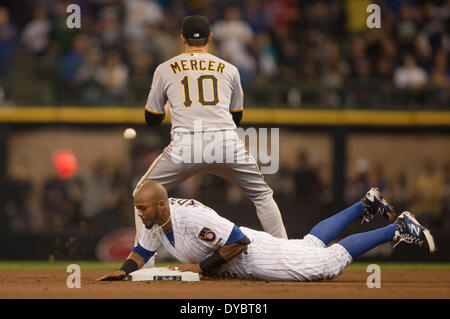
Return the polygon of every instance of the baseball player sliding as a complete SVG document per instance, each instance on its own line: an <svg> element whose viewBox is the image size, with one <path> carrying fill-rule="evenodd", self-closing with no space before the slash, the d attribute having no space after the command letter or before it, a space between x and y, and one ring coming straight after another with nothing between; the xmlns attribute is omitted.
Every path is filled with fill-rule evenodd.
<svg viewBox="0 0 450 319"><path fill-rule="evenodd" d="M180 38L185 48L184 52L159 65L155 71L145 110L145 119L148 126L159 125L165 117L165 104L169 104L171 119L171 142L155 160L138 183L133 195L142 184L150 180L160 182L168 191L197 173L208 173L220 176L238 184L255 205L258 217L264 230L275 237L288 238L279 209L273 198L273 191L266 183L256 162L237 135L236 129L242 117L243 109L243 92L237 67L209 53L207 48L212 36L207 18L200 16L188 16L183 20ZM138 217L137 208L135 212L136 236L136 244L140 241L145 229L144 225ZM211 161L202 157L213 143L215 160ZM216 138L220 134L220 139L211 140L212 136Z"/></svg>
<svg viewBox="0 0 450 319"><path fill-rule="evenodd" d="M161 244L182 263L168 268L199 273L212 272L225 273L244 279L283 281L310 281L329 280L339 275L354 259L380 244L391 241L408 243L424 247L431 253L437 250L431 233L418 222L410 212L404 212L396 218L394 210L384 198L377 188L373 188L357 203L318 224L302 239L294 239L276 238L265 232L257 231L244 227L239 227L220 216L212 209L192 199L184 199L168 198L166 190L157 182L147 182L138 189L134 201L138 214L146 228L139 242L119 270L102 276L96 280L121 280L128 274L141 268L155 252ZM327 246L347 225L358 219L369 221L378 214L394 222L385 227L371 231L352 235L328 247Z"/></svg>

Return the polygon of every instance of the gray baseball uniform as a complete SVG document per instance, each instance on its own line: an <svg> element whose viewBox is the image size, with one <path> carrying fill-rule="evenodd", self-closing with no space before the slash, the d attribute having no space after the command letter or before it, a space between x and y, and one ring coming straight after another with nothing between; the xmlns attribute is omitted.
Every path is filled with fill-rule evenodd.
<svg viewBox="0 0 450 319"><path fill-rule="evenodd" d="M162 114L166 111L164 107L168 99L170 106L170 111L172 126L172 132L194 132L194 120L202 120L203 130L223 130L236 128L230 112L243 110L243 92L240 82L240 77L237 68L225 61L211 54L205 53L183 53L159 65L155 71L152 85L145 108L151 113Z"/></svg>
<svg viewBox="0 0 450 319"><path fill-rule="evenodd" d="M266 183L256 162L236 133L236 126L230 112L243 110L243 92L237 67L209 53L183 53L157 66L145 109L154 114L165 114L165 104L169 103L172 126L171 131L172 141L152 164L138 183L135 191L145 182L149 180L157 181L169 190L180 184L187 179L197 173L207 173L217 175L238 184L255 205L258 217L264 230L276 237L287 238L280 211L273 198L273 191ZM135 210L135 220L137 232L136 243L139 241L145 228ZM214 154L212 158L205 158L205 154ZM215 150L211 153L211 144Z"/></svg>

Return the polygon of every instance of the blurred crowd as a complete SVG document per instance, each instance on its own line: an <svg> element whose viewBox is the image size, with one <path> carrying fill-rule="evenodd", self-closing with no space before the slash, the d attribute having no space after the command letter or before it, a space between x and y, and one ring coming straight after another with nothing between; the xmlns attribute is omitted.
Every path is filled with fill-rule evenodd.
<svg viewBox="0 0 450 319"><path fill-rule="evenodd" d="M129 181L120 169L114 167L104 159L100 159L85 173L68 176L53 174L47 177L41 185L34 184L27 178L21 178L9 176L4 185L6 190L4 211L5 217L4 231L22 233L26 232L43 233L75 233L79 234L100 233L107 233L118 229L118 228L131 226L130 220L133 216L123 216L124 211L131 212L133 205L130 198L132 190L128 188Z"/></svg>
<svg viewBox="0 0 450 319"><path fill-rule="evenodd" d="M54 175L48 176L38 191L27 178L12 177L4 183L5 201L3 232L71 233L82 234L108 233L123 227L134 227L134 220L132 196L133 189L152 161L160 154L159 148L138 145L132 149L133 170L127 174L118 166L113 165L104 158L99 158L87 172L69 177ZM377 186L399 214L405 210L409 210L418 216L423 223L437 233L447 234L450 230L450 162L442 165L431 159L425 161L421 170L411 176L405 168L387 176L384 165L362 158L354 163L346 182L344 195L345 206L349 206L360 200L371 187ZM274 192L274 196L284 216L297 216L298 220L290 220L300 227L310 227L313 223L328 217L336 211L332 181L324 177L324 167L310 161L308 152L302 150L298 156L298 167L292 168L281 165L278 173L264 177ZM228 212L229 217L236 218L253 207L239 187L221 178L211 175L196 175L169 192L169 197L194 198L213 207L219 211L226 211L233 207L234 213ZM32 200L32 192L40 194L37 202Z"/></svg>
<svg viewBox="0 0 450 319"><path fill-rule="evenodd" d="M450 162L447 162L441 166L431 159L426 160L419 171L411 176L407 174L406 170L400 170L391 176L385 173L385 167L378 163L375 165L366 159L360 159L355 163L356 169L356 173L348 182L345 188L345 197L347 204L351 204L363 196L368 189L373 186L377 186L394 207L397 213L399 214L406 210L412 212L419 217L424 224L438 231L450 231Z"/></svg>
<svg viewBox="0 0 450 319"><path fill-rule="evenodd" d="M373 2L368 0L241 0L237 1L195 0L30 0L15 1L10 0L0 7L0 101L14 105L65 105L75 103L85 105L144 105L153 73L158 64L181 52L179 37L181 19L187 14L203 14L209 18L214 36L210 51L238 66L249 100L264 103L267 99L251 89L255 86L276 88L280 85L288 94L277 103L287 103L293 106L316 95L319 104L328 106L365 107L389 105L448 107L450 103L449 37L450 23L450 1L389 0L375 1L381 8L381 28L369 29L366 24L367 6ZM81 6L81 28L67 29L66 21L70 14L66 9L72 3ZM301 92L289 90L293 83L302 84Z"/></svg>

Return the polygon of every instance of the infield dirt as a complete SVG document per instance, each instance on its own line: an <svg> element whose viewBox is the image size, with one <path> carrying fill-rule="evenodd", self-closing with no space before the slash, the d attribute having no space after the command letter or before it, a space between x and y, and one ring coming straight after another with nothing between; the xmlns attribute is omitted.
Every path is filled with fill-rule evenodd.
<svg viewBox="0 0 450 319"><path fill-rule="evenodd" d="M205 279L198 282L163 281L133 282L97 282L95 279L112 270L85 270L81 272L81 288L75 288L69 289L66 285L67 276L71 275L63 270L0 270L0 299L24 299L31 298L58 299L62 298L67 299L75 298L80 299L108 299L112 298L131 299L247 299L326 299L331 298L360 299L394 298L407 299L415 298L426 299L450 299L450 270L382 270L381 277L381 288L368 288L366 284L367 279L370 274L362 270L347 270L338 277L331 281L319 282L275 282L232 280L217 280Z"/></svg>

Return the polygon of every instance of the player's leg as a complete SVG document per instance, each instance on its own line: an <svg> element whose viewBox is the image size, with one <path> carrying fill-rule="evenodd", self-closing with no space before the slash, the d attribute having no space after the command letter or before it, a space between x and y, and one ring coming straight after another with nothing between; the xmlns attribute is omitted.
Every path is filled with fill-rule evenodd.
<svg viewBox="0 0 450 319"><path fill-rule="evenodd" d="M360 202L358 202L338 213L320 222L320 223L313 227L309 234L321 240L326 246L334 239L352 222L359 219L363 221L369 221L376 215L380 215L392 221L395 215L393 208L384 198L378 189L374 187L367 192Z"/></svg>
<svg viewBox="0 0 450 319"><path fill-rule="evenodd" d="M150 180L156 181L162 185L168 190L170 190L183 182L193 175L198 171L197 167L192 163L183 162L180 158L176 157L174 149L176 147L176 141L174 141L167 146L159 156L155 159L146 172L141 178L137 184L133 192L133 196L141 185Z"/></svg>
<svg viewBox="0 0 450 319"><path fill-rule="evenodd" d="M386 242L394 240L398 243L403 242L414 244L426 248L430 253L434 253L436 249L433 237L428 229L422 226L414 216L414 215L409 212L403 212L396 220L394 223L382 228L367 232L351 235L341 240L338 244L344 247L352 257L354 259L375 247Z"/></svg>
<svg viewBox="0 0 450 319"><path fill-rule="evenodd" d="M153 162L137 184L133 192L133 197L139 187L147 181L152 180L157 182L164 186L169 191L183 182L193 175L197 173L197 170L193 164L188 163L184 163L180 161L174 161L173 148L176 141L172 141ZM146 229L145 226L138 215L136 208L134 208L135 216L135 224L136 230L135 244L136 246ZM147 263L144 268L152 267L154 263L154 255Z"/></svg>
<svg viewBox="0 0 450 319"><path fill-rule="evenodd" d="M239 168L235 166L233 170L218 168L210 173L228 180L237 184L244 192L254 204L258 218L264 231L278 238L287 238L287 234L285 229L280 211L273 197L273 191L265 182L263 177L252 164L253 168L244 169L242 165Z"/></svg>
<svg viewBox="0 0 450 319"><path fill-rule="evenodd" d="M255 206L257 215L264 230L275 237L282 238L287 238L287 235L279 208L273 197L273 191L266 182L262 174L256 161L253 157L246 149L244 144L239 138L237 133L227 141L227 146L232 144L234 148L233 161L227 160L227 167L231 169L231 173L224 177L234 182L242 188L245 193Z"/></svg>
<svg viewBox="0 0 450 319"><path fill-rule="evenodd" d="M327 248L323 249L323 252L318 260L323 262L322 266L316 270L310 268L306 268L311 272L309 279L314 280L329 280L337 276L344 271L347 266L358 257L381 244L388 242L397 242L394 246L401 242L410 243L425 248L431 253L435 252L436 248L433 237L428 229L422 226L414 217L410 212L403 212L394 223L382 228L367 232L352 235L343 239L338 243L334 244Z"/></svg>
<svg viewBox="0 0 450 319"><path fill-rule="evenodd" d="M287 234L285 229L280 211L273 197L273 191L265 181L254 158L246 151L244 146L237 143L238 147L235 153L239 152L243 154L242 159L220 165L216 165L209 167L209 172L235 183L241 188L253 203L256 209L256 213L264 231L278 238L287 238Z"/></svg>

